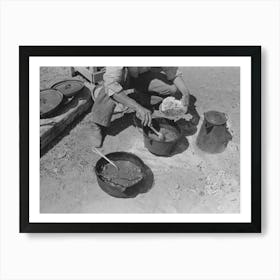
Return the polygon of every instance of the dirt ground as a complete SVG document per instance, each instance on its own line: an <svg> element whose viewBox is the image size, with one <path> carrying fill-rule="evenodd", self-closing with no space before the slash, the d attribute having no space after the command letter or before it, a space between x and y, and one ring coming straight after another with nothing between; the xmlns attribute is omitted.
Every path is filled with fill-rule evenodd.
<svg viewBox="0 0 280 280"><path fill-rule="evenodd" d="M123 199L111 197L98 186L94 171L94 167L99 157L91 151L90 134L91 113L86 114L77 124L66 131L61 139L47 152L40 158L40 212L45 213L238 213L240 209L240 176L239 153L240 131L240 111L239 96L240 88L239 67L188 67L182 69L184 77L192 93L197 98L196 107L201 117L196 134L186 137L189 144L178 153L170 157L158 157L152 154L144 147L143 136L132 123L132 117L128 115L114 121L106 137L101 152L106 153L120 151L132 152L138 156L152 169L154 176L154 185L148 192L141 194L134 198ZM229 124L233 138L223 153L213 155L203 152L196 146L195 141L203 120L203 113L210 110L225 112L229 118ZM41 88L47 87L55 80L70 77L69 67L58 68L41 68Z"/></svg>

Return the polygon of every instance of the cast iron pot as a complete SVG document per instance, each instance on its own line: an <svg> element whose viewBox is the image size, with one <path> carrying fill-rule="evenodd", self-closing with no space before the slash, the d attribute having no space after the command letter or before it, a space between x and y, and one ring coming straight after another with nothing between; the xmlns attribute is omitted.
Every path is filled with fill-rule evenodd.
<svg viewBox="0 0 280 280"><path fill-rule="evenodd" d="M148 191L152 186L154 181L154 177L152 172L150 168L138 157L132 153L122 152L113 152L115 153L110 153L106 155L109 159L113 161L122 160L129 161L138 166L142 170L143 177L140 181L128 187L123 186L119 186L113 185L108 182L103 180L102 176L100 174L103 168L108 162L102 158L97 161L95 168L95 175L96 173L98 183L102 190L114 197L121 198L129 198L137 196L140 193L144 193Z"/></svg>
<svg viewBox="0 0 280 280"><path fill-rule="evenodd" d="M170 156L172 153L179 140L182 136L182 132L180 128L174 121L163 118L153 118L152 123L153 127L159 131L160 128L167 128L174 131L177 135L177 138L171 141L166 141L156 140L149 137L149 134L150 130L148 127L144 127L143 129L144 143L145 147L152 153L159 156Z"/></svg>
<svg viewBox="0 0 280 280"><path fill-rule="evenodd" d="M80 81L80 80L71 79L69 80L64 80L56 83L51 86L52 90L53 89L59 90L66 98L69 98L77 95L77 94L81 93L84 88L84 82Z"/></svg>
<svg viewBox="0 0 280 280"><path fill-rule="evenodd" d="M47 118L52 116L60 107L63 102L63 94L59 91L55 89L45 89L40 91L40 118Z"/></svg>

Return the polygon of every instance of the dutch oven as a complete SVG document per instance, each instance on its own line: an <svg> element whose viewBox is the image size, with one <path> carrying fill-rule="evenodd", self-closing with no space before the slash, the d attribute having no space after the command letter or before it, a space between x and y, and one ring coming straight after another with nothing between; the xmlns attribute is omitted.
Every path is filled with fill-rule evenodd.
<svg viewBox="0 0 280 280"><path fill-rule="evenodd" d="M40 91L40 118L46 118L50 116L54 113L56 112L63 100L63 94L59 91L55 89L46 89Z"/></svg>
<svg viewBox="0 0 280 280"><path fill-rule="evenodd" d="M176 136L172 139L167 139L161 140L156 137L151 136L155 136L148 126L143 128L144 144L147 149L153 154L160 156L170 156L178 143L178 142L182 136L182 132L180 128L174 121L163 118L155 118L151 121L153 126L156 130L160 131L160 129L164 129L173 133Z"/></svg>
<svg viewBox="0 0 280 280"><path fill-rule="evenodd" d="M73 97L74 96L78 94L83 90L84 86L84 82L83 82L79 80L72 79L68 80L64 80L57 83L53 84L51 88L54 89L58 90L67 98Z"/></svg>
<svg viewBox="0 0 280 280"><path fill-rule="evenodd" d="M106 155L110 160L115 161L128 161L140 168L142 175L142 179L134 184L127 186L116 185L103 178L102 173L103 169L108 163L104 158L100 158L97 162L95 168L95 175L96 173L98 183L102 190L108 194L114 197L121 198L129 198L134 197L140 193L146 192L151 188L153 184L154 178L153 174L151 170L140 158L135 155L131 153L123 152L113 152L115 153L110 153Z"/></svg>

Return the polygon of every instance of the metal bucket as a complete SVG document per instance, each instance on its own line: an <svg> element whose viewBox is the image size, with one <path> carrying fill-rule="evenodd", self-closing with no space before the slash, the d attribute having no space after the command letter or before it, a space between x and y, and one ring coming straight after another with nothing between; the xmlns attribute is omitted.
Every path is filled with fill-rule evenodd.
<svg viewBox="0 0 280 280"><path fill-rule="evenodd" d="M204 113L204 121L202 125L196 141L197 146L202 150L209 153L220 153L224 151L227 146L229 141L232 140L232 136L229 131L227 125L227 118L225 114L220 112L214 111L211 111Z"/></svg>
<svg viewBox="0 0 280 280"><path fill-rule="evenodd" d="M95 169L95 175L96 173L98 183L102 190L114 197L121 198L129 198L134 197L140 193L144 193L148 191L152 187L154 179L153 174L151 170L140 158L135 155L131 153L121 152L115 152L106 155L109 159L114 161L121 160L129 161L136 165L140 168L143 175L143 178L135 184L128 187L113 185L108 182L103 180L102 176L100 175L104 166L109 163L103 158L99 159L96 164Z"/></svg>
<svg viewBox="0 0 280 280"><path fill-rule="evenodd" d="M143 129L144 143L145 147L152 153L159 156L169 156L171 155L179 140L182 136L182 133L180 127L173 121L163 118L156 118L152 120L152 123L155 129L159 130L161 128L168 128L168 129L173 131L177 134L177 138L171 141L164 141L152 139L149 135L150 130L148 127L144 127Z"/></svg>

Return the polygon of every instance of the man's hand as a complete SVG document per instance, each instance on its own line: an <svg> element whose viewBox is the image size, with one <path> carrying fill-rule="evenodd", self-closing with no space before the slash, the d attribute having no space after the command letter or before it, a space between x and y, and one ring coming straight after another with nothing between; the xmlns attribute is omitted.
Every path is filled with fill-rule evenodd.
<svg viewBox="0 0 280 280"><path fill-rule="evenodd" d="M133 99L128 96L125 91L124 91L117 93L112 96L113 100L114 100L135 111L138 118L141 119L142 125L146 126L147 125L151 126L151 119L152 121L151 113L149 110L143 107Z"/></svg>
<svg viewBox="0 0 280 280"><path fill-rule="evenodd" d="M143 126L150 126L152 121L152 117L151 112L147 109L141 106L140 105L138 109L137 107L136 114L137 118L141 119L141 122Z"/></svg>

